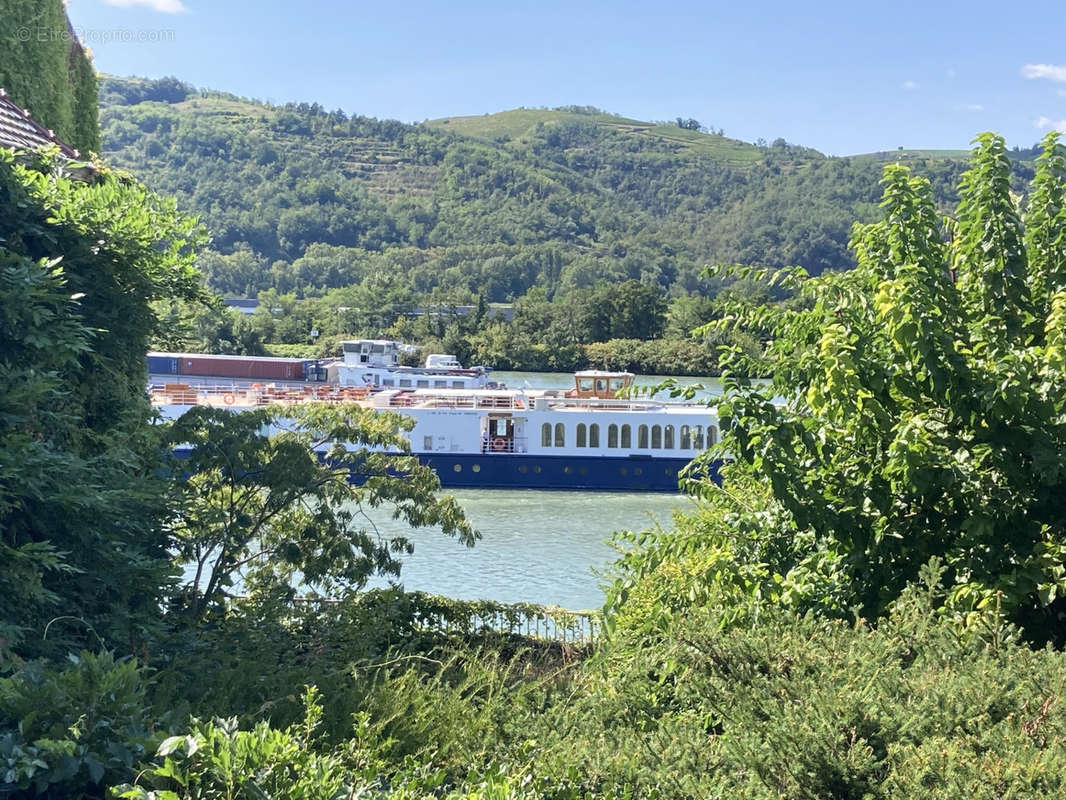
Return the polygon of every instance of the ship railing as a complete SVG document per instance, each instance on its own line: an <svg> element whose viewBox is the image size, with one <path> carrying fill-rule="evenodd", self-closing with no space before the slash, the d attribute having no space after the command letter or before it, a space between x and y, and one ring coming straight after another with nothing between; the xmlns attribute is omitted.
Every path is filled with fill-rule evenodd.
<svg viewBox="0 0 1066 800"><path fill-rule="evenodd" d="M500 395L434 394L430 395L418 394L398 393L389 399L389 407L406 407L417 406L425 408L450 409L524 410L525 406L521 398L508 395Z"/></svg>
<svg viewBox="0 0 1066 800"><path fill-rule="evenodd" d="M652 400L638 400L587 398L551 398L548 403L548 407L552 409L575 408L602 410L633 411L643 411L660 410L670 406L660 401Z"/></svg>
<svg viewBox="0 0 1066 800"><path fill-rule="evenodd" d="M524 437L513 437L509 439L504 437L486 437L482 439L481 449L481 453L486 454L493 454L524 453L528 452L527 445L527 439Z"/></svg>
<svg viewBox="0 0 1066 800"><path fill-rule="evenodd" d="M358 402L369 396L371 390L361 387L260 385L242 386L219 384L210 385L202 384L168 383L148 385L148 393L154 405L204 405L224 407L245 408L269 405L290 405L308 402L339 404Z"/></svg>

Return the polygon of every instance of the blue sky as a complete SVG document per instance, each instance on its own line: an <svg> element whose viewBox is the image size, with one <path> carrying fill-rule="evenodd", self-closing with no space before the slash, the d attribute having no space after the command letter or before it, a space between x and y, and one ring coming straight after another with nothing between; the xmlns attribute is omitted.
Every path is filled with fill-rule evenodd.
<svg viewBox="0 0 1066 800"><path fill-rule="evenodd" d="M241 0L68 0L71 20L94 53L97 70L121 75L176 76L188 82L274 102L313 101L351 113L408 121L492 112L510 108L587 104L639 119L691 117L747 141L780 137L836 155L909 147L964 148L979 131L994 130L1006 136L1009 146L1030 146L1051 128L1066 129L1066 6L1041 0L1017 6L980 0L878 3L848 2L673 2L490 2L411 0L407 2L322 0L302 3Z"/></svg>

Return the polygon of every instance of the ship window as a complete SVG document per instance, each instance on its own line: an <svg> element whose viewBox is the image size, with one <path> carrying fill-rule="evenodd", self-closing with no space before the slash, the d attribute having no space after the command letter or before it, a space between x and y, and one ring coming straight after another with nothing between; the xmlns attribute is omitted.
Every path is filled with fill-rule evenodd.
<svg viewBox="0 0 1066 800"><path fill-rule="evenodd" d="M647 449L649 445L648 426L641 424L638 429L638 449Z"/></svg>
<svg viewBox="0 0 1066 800"><path fill-rule="evenodd" d="M621 448L628 449L632 447L631 428L629 424L623 424L621 427Z"/></svg>
<svg viewBox="0 0 1066 800"><path fill-rule="evenodd" d="M399 386L402 388L407 387L411 387L412 383L410 379L399 379Z"/></svg>
<svg viewBox="0 0 1066 800"><path fill-rule="evenodd" d="M680 428L680 443L679 445L680 449L689 449L692 447L690 429L688 425L682 425Z"/></svg>
<svg viewBox="0 0 1066 800"><path fill-rule="evenodd" d="M534 465L533 468L533 472L537 474L539 474L542 470L541 466L539 465Z"/></svg>
<svg viewBox="0 0 1066 800"><path fill-rule="evenodd" d="M616 392L624 388L624 383L622 378L610 378L610 389Z"/></svg>
<svg viewBox="0 0 1066 800"><path fill-rule="evenodd" d="M674 449L675 433L674 425L666 425L664 428L664 443L663 445L664 449Z"/></svg>
<svg viewBox="0 0 1066 800"><path fill-rule="evenodd" d="M575 443L577 447L586 447L586 425L583 423L578 423L576 430L576 441Z"/></svg>
<svg viewBox="0 0 1066 800"><path fill-rule="evenodd" d="M660 425L654 425L651 430L651 447L654 449L662 449L662 430Z"/></svg>
<svg viewBox="0 0 1066 800"><path fill-rule="evenodd" d="M420 388L428 388L429 386L429 381L427 380L418 380L417 383L417 387Z"/></svg>
<svg viewBox="0 0 1066 800"><path fill-rule="evenodd" d="M554 433L554 446L559 447L565 447L565 428L563 423L556 423Z"/></svg>
<svg viewBox="0 0 1066 800"><path fill-rule="evenodd" d="M564 474L568 474L567 475L571 474L573 470L571 466L565 466L564 469Z"/></svg>
<svg viewBox="0 0 1066 800"><path fill-rule="evenodd" d="M715 425L710 425L707 429L707 443L708 447L715 445L717 442L717 429Z"/></svg>
<svg viewBox="0 0 1066 800"><path fill-rule="evenodd" d="M607 387L607 381L602 378L596 380L596 392L602 392L606 391Z"/></svg>
<svg viewBox="0 0 1066 800"><path fill-rule="evenodd" d="M433 449L433 436L424 436L424 445L423 450L429 451Z"/></svg>
<svg viewBox="0 0 1066 800"><path fill-rule="evenodd" d="M639 467L635 467L632 473L636 476L641 476L642 474L642 469Z"/></svg>
<svg viewBox="0 0 1066 800"><path fill-rule="evenodd" d="M585 392L589 392L593 391L593 380L589 378L579 378L578 381L578 387L580 391Z"/></svg>
<svg viewBox="0 0 1066 800"><path fill-rule="evenodd" d="M462 466L458 463L453 466L453 470L457 473L462 471Z"/></svg>
<svg viewBox="0 0 1066 800"><path fill-rule="evenodd" d="M464 382L460 380L452 381L452 389L460 389L464 388Z"/></svg>
<svg viewBox="0 0 1066 800"><path fill-rule="evenodd" d="M528 471L528 467L525 465L519 465L517 468L518 472L522 474L526 474Z"/></svg>
<svg viewBox="0 0 1066 800"><path fill-rule="evenodd" d="M384 353L384 346L380 344L373 344L370 349L372 353Z"/></svg>
<svg viewBox="0 0 1066 800"><path fill-rule="evenodd" d="M618 427L615 423L608 426L607 439L607 448L618 448Z"/></svg>
<svg viewBox="0 0 1066 800"><path fill-rule="evenodd" d="M693 427L693 448L697 450L701 450L704 448L703 433L703 426L698 425Z"/></svg>
<svg viewBox="0 0 1066 800"><path fill-rule="evenodd" d="M599 424L594 423L589 425L588 438L588 443L589 447L594 448L600 447Z"/></svg>
<svg viewBox="0 0 1066 800"><path fill-rule="evenodd" d="M541 445L544 447L551 447L552 443L552 429L550 423L544 422L541 428Z"/></svg>
<svg viewBox="0 0 1066 800"><path fill-rule="evenodd" d="M473 472L477 473L481 471L481 466L478 464L474 464L471 468Z"/></svg>
<svg viewBox="0 0 1066 800"><path fill-rule="evenodd" d="M389 378L382 380L382 386L391 387L395 385L394 380Z"/></svg>
<svg viewBox="0 0 1066 800"><path fill-rule="evenodd" d="M447 381L443 380L434 381L434 388L447 388Z"/></svg>

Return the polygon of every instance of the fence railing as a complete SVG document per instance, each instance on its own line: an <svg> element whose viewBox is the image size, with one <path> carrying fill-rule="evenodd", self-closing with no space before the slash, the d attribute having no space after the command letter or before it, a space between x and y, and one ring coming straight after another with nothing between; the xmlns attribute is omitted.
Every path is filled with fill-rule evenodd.
<svg viewBox="0 0 1066 800"><path fill-rule="evenodd" d="M347 606L347 611L357 611L372 618L376 616L382 624L391 626L399 633L429 633L442 635L481 636L492 634L520 637L575 646L592 645L602 633L603 623L601 612L593 610L570 610L559 607L528 603L509 604L492 601L467 601L421 592L405 592L386 589L366 591L345 599L311 598L296 598L293 602L299 606L317 606L339 610Z"/></svg>

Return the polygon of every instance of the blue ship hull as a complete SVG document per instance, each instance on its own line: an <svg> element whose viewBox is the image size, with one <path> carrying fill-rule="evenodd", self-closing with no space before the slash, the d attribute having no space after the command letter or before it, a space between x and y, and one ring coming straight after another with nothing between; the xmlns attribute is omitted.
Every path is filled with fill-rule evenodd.
<svg viewBox="0 0 1066 800"><path fill-rule="evenodd" d="M644 455L625 458L603 458L559 455L487 454L423 454L416 454L421 463L435 470L444 488L490 488L645 492L678 492L678 474L690 461L683 458L654 458ZM191 453L188 448L178 447L173 454L182 459ZM717 464L713 464L711 478L718 483ZM363 476L353 475L353 482L361 483Z"/></svg>
<svg viewBox="0 0 1066 800"><path fill-rule="evenodd" d="M678 473L690 462L685 458L654 458L643 456L605 458L561 455L485 454L422 454L417 455L421 463L435 469L444 488L485 488L678 492ZM717 480L717 467L715 467L713 479Z"/></svg>

